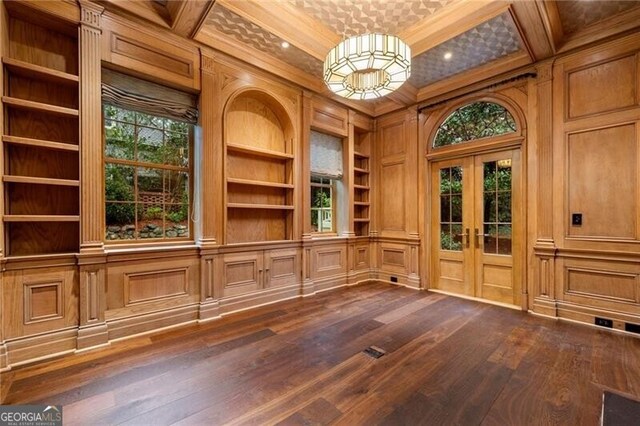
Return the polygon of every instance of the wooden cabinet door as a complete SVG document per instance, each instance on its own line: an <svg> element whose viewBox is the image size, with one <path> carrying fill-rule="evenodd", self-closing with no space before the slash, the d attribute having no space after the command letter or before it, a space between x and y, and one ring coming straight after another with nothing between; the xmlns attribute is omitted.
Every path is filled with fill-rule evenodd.
<svg viewBox="0 0 640 426"><path fill-rule="evenodd" d="M256 291L263 287L263 265L264 261L263 256L263 251L253 251L255 252L235 253L225 254L223 258L223 297L232 296Z"/></svg>
<svg viewBox="0 0 640 426"><path fill-rule="evenodd" d="M264 253L265 271L265 287L272 287L288 285L293 285L300 281L300 254L298 250L294 248L293 249L271 250Z"/></svg>

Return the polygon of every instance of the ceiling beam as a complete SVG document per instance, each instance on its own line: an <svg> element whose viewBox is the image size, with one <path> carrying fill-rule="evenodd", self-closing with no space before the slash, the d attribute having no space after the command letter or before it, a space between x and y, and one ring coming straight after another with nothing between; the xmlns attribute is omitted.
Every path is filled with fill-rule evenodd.
<svg viewBox="0 0 640 426"><path fill-rule="evenodd" d="M537 0L537 4L543 23L548 38L551 42L554 53L558 51L562 45L565 36L556 1L542 0Z"/></svg>
<svg viewBox="0 0 640 426"><path fill-rule="evenodd" d="M265 1L257 0L217 0L217 3L279 37L316 58L323 61L330 50L341 41L341 37L328 27L286 2Z"/></svg>
<svg viewBox="0 0 640 426"><path fill-rule="evenodd" d="M554 44L550 38L550 34L546 29L545 19L542 15L543 10L537 2L533 1L515 1L511 7L511 13L523 41L533 59L537 61L551 57L555 53Z"/></svg>
<svg viewBox="0 0 640 426"><path fill-rule="evenodd" d="M171 27L173 31L179 35L188 38L193 38L202 25L215 1L213 0L184 0L180 1L168 1L167 8L171 17Z"/></svg>
<svg viewBox="0 0 640 426"><path fill-rule="evenodd" d="M558 49L558 53L563 53L588 44L640 27L640 6L630 10L611 17L589 26L573 34L565 35L562 46Z"/></svg>
<svg viewBox="0 0 640 426"><path fill-rule="evenodd" d="M165 28L170 28L172 19L167 8L150 0L131 1L129 0L99 0L96 2L102 5L108 10L122 11L144 19Z"/></svg>
<svg viewBox="0 0 640 426"><path fill-rule="evenodd" d="M400 32L398 36L410 46L414 57L491 19L507 11L510 6L510 2L506 1L478 0L470 1L458 0L419 22Z"/></svg>

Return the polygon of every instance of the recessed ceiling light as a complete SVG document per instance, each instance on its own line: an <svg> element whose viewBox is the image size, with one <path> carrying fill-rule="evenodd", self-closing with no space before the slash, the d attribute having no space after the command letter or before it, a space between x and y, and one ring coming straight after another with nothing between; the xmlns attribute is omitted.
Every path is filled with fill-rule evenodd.
<svg viewBox="0 0 640 426"><path fill-rule="evenodd" d="M446 60L450 60L452 57L452 53L450 52L446 52L444 55L444 59Z"/></svg>
<svg viewBox="0 0 640 426"><path fill-rule="evenodd" d="M281 43L281 47L286 49L287 48L291 45L288 42L284 41Z"/></svg>

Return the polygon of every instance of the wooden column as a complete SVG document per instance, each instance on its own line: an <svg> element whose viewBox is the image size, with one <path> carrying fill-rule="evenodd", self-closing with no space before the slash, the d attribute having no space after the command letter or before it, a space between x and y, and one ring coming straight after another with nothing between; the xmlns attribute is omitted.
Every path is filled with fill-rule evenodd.
<svg viewBox="0 0 640 426"><path fill-rule="evenodd" d="M196 227L198 235L197 242L200 248L201 262L200 299L199 320L207 320L219 317L219 295L215 293L216 285L218 247L224 232L223 214L224 204L223 160L222 125L219 78L216 72L214 53L202 51L201 56L200 134L196 138L194 159L198 160L195 165L195 181L194 192L199 200L199 205L193 207L198 209Z"/></svg>
<svg viewBox="0 0 640 426"><path fill-rule="evenodd" d="M354 163L355 125L354 127L355 112L349 109L348 116L348 135L343 145L343 182L347 195L346 199L347 206L343 206L347 222L346 226L343 228L345 237L355 237L354 224L354 186L355 180Z"/></svg>
<svg viewBox="0 0 640 426"><path fill-rule="evenodd" d="M544 61L537 66L536 109L537 123L535 141L531 140L528 142L536 144L537 169L536 196L536 239L534 247L536 258L532 288L533 305L531 310L548 315L556 316L554 282L554 261L556 248L553 236L553 209L554 205L553 194L553 111L553 79L552 75L553 61Z"/></svg>
<svg viewBox="0 0 640 426"><path fill-rule="evenodd" d="M7 349L4 340L4 333L3 310L6 309L3 298L4 288L3 271L4 273L4 222L0 219L0 264L1 268L0 275L0 371L3 371L8 366ZM4 4L0 4L0 56L5 56L6 42L8 39L8 18L6 15ZM0 110L4 112L4 107L1 100L4 95L4 66L0 67ZM4 185L0 185L0 214L4 214ZM0 155L0 172L4 173L4 155ZM4 119L0 119L0 135L4 135ZM4 400L3 387L0 383L0 403ZM4 153L4 148L2 141L0 139L0 150Z"/></svg>
<svg viewBox="0 0 640 426"><path fill-rule="evenodd" d="M420 288L419 263L419 246L420 242L419 223L418 217L419 211L419 205L418 200L425 195L420 193L421 189L419 181L418 166L419 156L419 142L418 138L419 114L416 107L412 106L407 109L405 121L406 133L408 138L407 149L407 153L405 162L407 170L406 189L405 202L408 203L406 211L406 229L409 246L409 264L407 269L408 275L408 284L416 288Z"/></svg>
<svg viewBox="0 0 640 426"><path fill-rule="evenodd" d="M312 262L311 255L312 243L310 210L311 204L310 173L310 136L312 107L311 103L312 93L304 90L302 100L302 118L300 140L301 138L301 151L298 157L300 168L300 180L298 184L302 193L302 206L298 211L302 218L302 283L301 294L306 295L315 294L314 284L311 275Z"/></svg>
<svg viewBox="0 0 640 426"><path fill-rule="evenodd" d="M108 343L107 325L105 321L106 297L106 257L103 243L105 210L103 198L104 192L104 167L102 159L101 62L101 17L103 7L83 0L80 3L81 17L79 33L80 121L80 158L81 194L80 253L78 257L79 273L80 327L78 333L78 349L84 349Z"/></svg>

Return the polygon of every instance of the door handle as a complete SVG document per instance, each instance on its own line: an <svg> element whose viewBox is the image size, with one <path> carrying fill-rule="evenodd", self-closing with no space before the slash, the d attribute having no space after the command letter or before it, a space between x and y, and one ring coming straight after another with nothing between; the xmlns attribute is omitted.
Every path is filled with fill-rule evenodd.
<svg viewBox="0 0 640 426"><path fill-rule="evenodd" d="M470 238L469 228L465 228L465 233L459 234L456 235L463 238L463 244L467 247L465 248L469 248Z"/></svg>
<svg viewBox="0 0 640 426"><path fill-rule="evenodd" d="M480 233L478 228L475 228L475 244L478 249L479 245L480 237L488 237L492 235L490 234L486 234Z"/></svg>

